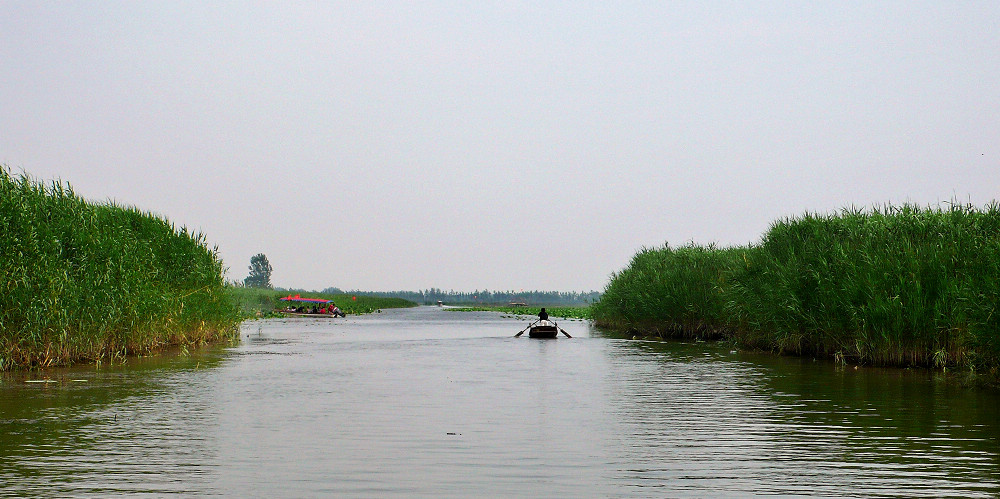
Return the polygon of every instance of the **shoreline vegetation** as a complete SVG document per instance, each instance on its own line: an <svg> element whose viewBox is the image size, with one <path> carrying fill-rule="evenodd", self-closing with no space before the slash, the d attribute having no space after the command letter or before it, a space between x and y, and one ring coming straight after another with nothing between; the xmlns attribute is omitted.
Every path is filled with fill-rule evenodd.
<svg viewBox="0 0 1000 499"><path fill-rule="evenodd" d="M157 215L114 203L94 204L77 197L70 185L60 181L40 182L23 173L14 177L6 166L0 166L0 274L5 293L0 294L0 371L66 365L78 362L117 363L132 355L144 355L170 347L214 342L235 337L241 317L224 289L223 266L216 249L208 249L204 236L175 226Z"/></svg>
<svg viewBox="0 0 1000 499"><path fill-rule="evenodd" d="M285 306L287 302L281 302L280 298L292 295L298 295L304 298L315 298L331 300L346 314L351 315L374 313L382 309L395 308L405 308L417 306L417 304L400 298L358 295L347 293L330 293L299 290L284 290L261 288L231 286L226 289L230 298L240 311L242 317L247 319L273 317L281 317L274 311Z"/></svg>
<svg viewBox="0 0 1000 499"><path fill-rule="evenodd" d="M445 310L457 312L466 312L481 311L498 312L513 316L538 316L541 307L531 306L519 306L494 305L490 306L451 306ZM593 319L592 310L590 306L554 306L556 307L545 306L546 310L549 315L554 318L575 319Z"/></svg>
<svg viewBox="0 0 1000 499"><path fill-rule="evenodd" d="M475 307L483 307L504 306L508 304L519 303L546 304L546 306L578 307L591 304L601 296L598 291L576 292L530 290L528 291L492 291L487 289L465 292L450 290L446 291L438 288L433 288L417 291L369 291L355 290L344 292L337 288L327 288L322 292L331 293L346 293L358 296L376 296L401 298L418 304L429 305L434 305L439 302L451 305Z"/></svg>
<svg viewBox="0 0 1000 499"><path fill-rule="evenodd" d="M953 203L945 207L885 206L868 210L846 209L837 214L808 214L775 222L757 245L724 248L694 245L641 249L624 270L614 273L599 302L592 307L595 325L616 331L665 338L728 340L743 348L822 358L862 365L959 369L978 380L995 384L1000 366L1000 208L995 202L982 208Z"/></svg>
<svg viewBox="0 0 1000 499"><path fill-rule="evenodd" d="M972 380L1000 385L1000 206L996 202L981 209L953 202L945 207L891 206L843 210L836 214L805 214L776 221L757 244L725 248L695 245L641 249L624 270L613 274L600 299L589 306L546 306L552 317L593 320L599 328L647 337L728 341L740 348L822 358L860 365L959 369ZM238 338L238 325L245 319L276 316L281 297L294 293L303 297L331 299L347 314L373 313L388 308L417 306L412 300L363 292L312 292L240 287L225 283L223 263L203 235L179 228L158 215L115 203L95 204L78 197L67 182L39 182L26 174L12 175L6 165L0 165L0 272L6 293L0 294L0 371L70 365L77 362L122 363L128 356L145 355L171 347L203 344ZM487 310L515 315L538 315L538 306L477 306L448 308L457 311ZM556 294L557 299L572 302L589 294Z"/></svg>

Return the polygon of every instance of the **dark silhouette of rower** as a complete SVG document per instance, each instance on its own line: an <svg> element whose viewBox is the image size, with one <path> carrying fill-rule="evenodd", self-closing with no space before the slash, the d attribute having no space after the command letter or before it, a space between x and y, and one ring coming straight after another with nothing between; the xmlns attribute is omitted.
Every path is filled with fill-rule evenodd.
<svg viewBox="0 0 1000 499"><path fill-rule="evenodd" d="M548 320L549 316L544 307L542 307L538 315L540 320Z"/></svg>

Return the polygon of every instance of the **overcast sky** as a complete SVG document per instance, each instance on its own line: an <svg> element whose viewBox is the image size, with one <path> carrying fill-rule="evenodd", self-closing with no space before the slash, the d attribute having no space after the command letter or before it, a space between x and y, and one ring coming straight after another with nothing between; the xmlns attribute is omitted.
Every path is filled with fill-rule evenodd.
<svg viewBox="0 0 1000 499"><path fill-rule="evenodd" d="M955 199L981 206L1000 197L1000 2L705 2L484 2L432 2L0 1L0 163L42 179L63 179L87 199L135 205L202 232L218 247L231 279L245 278L251 255L263 252L273 265L275 286L383 290L439 288L461 290L598 290L644 246L716 243L725 246L757 242L772 221L789 215L887 203L934 204Z"/></svg>

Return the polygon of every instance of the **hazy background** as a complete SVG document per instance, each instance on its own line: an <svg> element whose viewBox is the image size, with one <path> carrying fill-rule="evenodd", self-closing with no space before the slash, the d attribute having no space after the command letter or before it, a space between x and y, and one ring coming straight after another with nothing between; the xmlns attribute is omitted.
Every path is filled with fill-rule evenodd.
<svg viewBox="0 0 1000 499"><path fill-rule="evenodd" d="M609 274L624 267L639 247L690 242L730 245L756 241L774 220L788 215L891 202L927 204L955 199L982 206L1000 195L1000 2L522 2L170 2L0 2L0 163L43 179L62 178L88 199L134 205L205 233L229 267L229 279L245 278L250 256L263 251L274 267L273 284L285 287L363 289L603 289Z"/></svg>

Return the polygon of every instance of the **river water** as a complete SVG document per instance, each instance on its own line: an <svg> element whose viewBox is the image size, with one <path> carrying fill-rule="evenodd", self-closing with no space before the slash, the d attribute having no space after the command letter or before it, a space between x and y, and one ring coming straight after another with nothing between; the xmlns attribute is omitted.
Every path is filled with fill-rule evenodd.
<svg viewBox="0 0 1000 499"><path fill-rule="evenodd" d="M513 337L528 321L487 312L459 313L431 306L337 319L279 319L244 323L239 343L131 361L125 366L95 366L4 375L0 380L0 496L90 497L111 495L265 497L721 497L760 495L846 497L997 497L1000 492L1000 395L962 388L941 375L920 371L842 367L830 363L735 352L719 344L635 341L607 336L581 321L559 321L573 339L541 340Z"/></svg>

